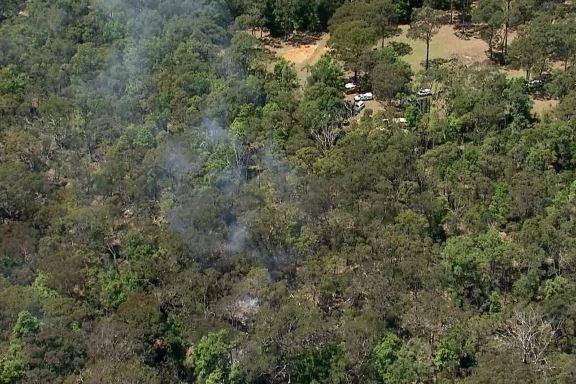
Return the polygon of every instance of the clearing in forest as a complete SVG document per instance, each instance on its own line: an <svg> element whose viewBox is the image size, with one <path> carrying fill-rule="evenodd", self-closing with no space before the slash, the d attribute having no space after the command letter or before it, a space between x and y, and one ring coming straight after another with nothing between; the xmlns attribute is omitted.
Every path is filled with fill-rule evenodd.
<svg viewBox="0 0 576 384"><path fill-rule="evenodd" d="M328 52L327 42L329 38L329 34L323 34L320 38L308 44L304 43L298 44L290 42L282 42L276 47L270 47L277 57L282 57L288 61L293 63L297 72L300 84L304 84L308 75L308 66L314 65L324 53Z"/></svg>
<svg viewBox="0 0 576 384"><path fill-rule="evenodd" d="M533 104L533 112L537 115L538 115L542 116L545 112L549 111L557 106L559 102L557 99L536 99L532 98Z"/></svg>
<svg viewBox="0 0 576 384"><path fill-rule="evenodd" d="M466 64L484 63L488 61L486 54L487 47L485 42L478 37L462 38L457 36L452 25L444 25L433 39L430 46L430 58L456 59ZM322 55L328 51L327 42L329 38L329 34L323 34L319 39L309 44L296 44L289 42L283 42L275 47L269 47L278 57L282 57L294 64L302 84L307 76L307 66L315 64ZM413 49L413 53L402 58L409 63L415 72L422 70L422 63L425 57L425 42L408 39L405 32L409 29L409 25L401 25L401 35L385 40L408 43Z"/></svg>
<svg viewBox="0 0 576 384"><path fill-rule="evenodd" d="M491 65L487 55L487 43L476 35L465 37L459 36L453 25L444 25L433 38L430 45L430 59L454 59L464 64L469 65L480 64ZM273 46L268 46L277 57L282 57L294 64L301 85L305 84L308 74L308 67L316 63L324 53L329 52L328 42L329 34L324 34L308 43L278 42ZM385 44L390 41L402 42L410 45L414 51L402 58L409 63L414 72L422 71L422 64L425 59L425 45L423 41L409 39L406 35L409 25L400 25L401 31L400 35L385 40ZM534 100L533 111L540 116L557 105L557 100ZM509 77L523 77L525 73L521 70L506 68L499 69ZM366 106L376 111L381 110L382 106L376 101L370 101ZM516 36L513 32L510 37L510 42Z"/></svg>
<svg viewBox="0 0 576 384"><path fill-rule="evenodd" d="M456 59L461 62L468 65L487 62L488 60L486 53L487 47L486 43L481 39L475 36L464 38L458 36L452 25L444 25L432 39L430 46L430 60L439 58L448 59ZM385 40L385 42L394 41L409 44L413 49L411 54L402 58L409 63L414 72L424 69L422 65L425 59L426 47L423 41L409 39L406 35L409 25L400 25L401 34L395 37Z"/></svg>

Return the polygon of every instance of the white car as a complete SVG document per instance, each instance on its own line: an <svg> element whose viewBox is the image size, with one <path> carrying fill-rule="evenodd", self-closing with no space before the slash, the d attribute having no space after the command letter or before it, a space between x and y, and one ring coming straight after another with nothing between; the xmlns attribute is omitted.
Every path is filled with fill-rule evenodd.
<svg viewBox="0 0 576 384"><path fill-rule="evenodd" d="M358 112L362 111L365 107L366 106L364 102L362 101L357 101L354 106L356 112Z"/></svg>
<svg viewBox="0 0 576 384"><path fill-rule="evenodd" d="M365 93L359 94L354 97L354 99L356 102L361 101L372 100L373 98L373 94L370 92Z"/></svg>
<svg viewBox="0 0 576 384"><path fill-rule="evenodd" d="M417 94L420 97L431 96L432 94L432 92L430 88L423 88L418 91Z"/></svg>
<svg viewBox="0 0 576 384"><path fill-rule="evenodd" d="M393 123L400 124L407 124L407 119L403 117L399 117L401 118L393 118L392 121Z"/></svg>
<svg viewBox="0 0 576 384"><path fill-rule="evenodd" d="M542 84L542 80L538 79L534 79L529 81L528 80L527 84L529 88L537 88L541 86Z"/></svg>
<svg viewBox="0 0 576 384"><path fill-rule="evenodd" d="M345 93L348 94L353 93L355 92L357 87L355 83L350 82L345 84Z"/></svg>

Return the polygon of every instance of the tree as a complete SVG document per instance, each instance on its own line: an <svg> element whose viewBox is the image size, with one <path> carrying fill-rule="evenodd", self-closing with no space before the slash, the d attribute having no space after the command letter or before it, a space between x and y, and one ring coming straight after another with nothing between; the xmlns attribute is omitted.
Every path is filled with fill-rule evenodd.
<svg viewBox="0 0 576 384"><path fill-rule="evenodd" d="M40 174L32 171L22 163L18 162L6 162L0 163L0 217L9 219L26 218L33 214L38 208L38 203L39 199L46 191L46 186ZM21 155L22 159L26 157Z"/></svg>
<svg viewBox="0 0 576 384"><path fill-rule="evenodd" d="M262 33L262 29L264 25L265 19L265 15L264 15L266 4L265 2L257 0L247 0L243 5L243 9L244 13L237 17L237 22L250 28L253 36L255 29L260 28Z"/></svg>
<svg viewBox="0 0 576 384"><path fill-rule="evenodd" d="M381 47L384 48L384 40L399 33L399 29L397 28L398 20L398 6L391 0L374 0L370 3L371 9L371 19L377 34L381 40Z"/></svg>
<svg viewBox="0 0 576 384"><path fill-rule="evenodd" d="M374 15L372 5L368 1L362 0L361 1L345 2L336 10L329 23L330 29L340 24L353 21L363 21L372 24Z"/></svg>
<svg viewBox="0 0 576 384"><path fill-rule="evenodd" d="M7 66L0 68L0 115L10 112L15 113L17 109L23 101L24 97L24 91L27 81L27 76L23 73L14 65L7 65Z"/></svg>
<svg viewBox="0 0 576 384"><path fill-rule="evenodd" d="M420 340L413 339L404 344L395 334L388 333L379 344L374 347L373 352L374 363L379 379L383 382L393 384L399 384L411 382L418 382L425 381L430 371L429 363L425 361L426 348Z"/></svg>
<svg viewBox="0 0 576 384"><path fill-rule="evenodd" d="M25 367L25 361L20 343L16 342L10 342L6 355L0 357L0 384L13 384L17 382L19 378L23 375Z"/></svg>
<svg viewBox="0 0 576 384"><path fill-rule="evenodd" d="M370 49L377 40L377 34L373 27L364 21L349 21L340 24L332 25L330 30L331 34L328 44L334 51L337 57L348 65L354 72L354 77L357 79L363 53Z"/></svg>
<svg viewBox="0 0 576 384"><path fill-rule="evenodd" d="M8 349L6 354L0 355L0 384L14 384L25 372L26 360L22 345L24 338L31 336L34 338L41 328L41 322L27 310L24 310L19 313L11 334Z"/></svg>
<svg viewBox="0 0 576 384"><path fill-rule="evenodd" d="M554 55L555 45L555 33L552 21L549 16L543 15L532 21L526 30L523 31L512 43L510 47L510 54L512 62L524 69L526 72L526 79L528 80L533 72L540 74L547 68L550 60ZM559 38L567 38L563 36Z"/></svg>
<svg viewBox="0 0 576 384"><path fill-rule="evenodd" d="M234 346L227 341L227 333L223 330L215 333L210 333L205 336L194 346L193 351L187 360L186 364L192 368L199 382L208 384L223 383L239 383L238 368L233 362L231 358L231 351Z"/></svg>
<svg viewBox="0 0 576 384"><path fill-rule="evenodd" d="M562 62L564 66L564 70L567 71L569 67L573 64L576 57L576 21L571 18L563 18L550 26L553 30L553 35L554 47L553 58Z"/></svg>
<svg viewBox="0 0 576 384"><path fill-rule="evenodd" d="M300 118L305 128L307 133L319 146L322 150L326 151L332 147L342 132L342 128L345 117L345 106L341 89L334 88L324 83L319 82L306 88L298 110Z"/></svg>
<svg viewBox="0 0 576 384"><path fill-rule="evenodd" d="M511 21L511 8L512 0L505 0L506 2L505 10L504 23L504 29L503 48L503 52L504 58L506 58L508 54L508 38Z"/></svg>
<svg viewBox="0 0 576 384"><path fill-rule="evenodd" d="M530 308L526 310L515 310L511 319L505 325L502 335L502 342L509 348L519 353L522 363L532 365L534 370L540 373L544 373L550 370L550 364L546 356L549 347L555 340L557 329L552 323L539 314L534 309Z"/></svg>
<svg viewBox="0 0 576 384"><path fill-rule="evenodd" d="M490 60L493 60L493 52L495 47L498 42L497 35L498 37L498 32L506 20L506 13L502 0L481 0L474 9L472 15L472 20L476 23L482 24L481 34L488 44Z"/></svg>
<svg viewBox="0 0 576 384"><path fill-rule="evenodd" d="M576 90L572 90L572 91L563 97L560 102L556 110L555 109L555 113L561 120L568 121L576 119Z"/></svg>
<svg viewBox="0 0 576 384"><path fill-rule="evenodd" d="M160 384L161 380L157 372L152 368L138 359L132 359L130 360L124 360L120 362L112 362L104 360L99 361L94 364L89 365L82 371L77 380L82 380L89 384L93 384L108 383L116 381L133 384Z"/></svg>
<svg viewBox="0 0 576 384"><path fill-rule="evenodd" d="M322 83L330 87L337 89L343 89L345 81L343 72L339 64L329 54L325 54L310 68L310 75L308 79L308 83L311 87L317 83Z"/></svg>
<svg viewBox="0 0 576 384"><path fill-rule="evenodd" d="M294 68L294 64L287 61L283 58L280 58L275 64L273 70L272 76L276 84L283 90L288 91L292 91L298 87L298 79L296 70Z"/></svg>
<svg viewBox="0 0 576 384"><path fill-rule="evenodd" d="M397 354L402 345L400 338L396 335L392 333L387 333L384 337L381 342L376 345L373 350L372 353L374 357L374 365L379 376L383 379L385 379L390 368L397 358Z"/></svg>
<svg viewBox="0 0 576 384"><path fill-rule="evenodd" d="M393 64L385 63L379 64L372 70L370 75L372 82L373 90L376 96L380 99L392 99L399 93L407 90L407 85L411 79L412 73L409 66L403 62L391 63Z"/></svg>
<svg viewBox="0 0 576 384"><path fill-rule="evenodd" d="M16 338L20 338L31 333L36 333L39 331L41 324L39 320L28 311L23 311L18 314L18 318L12 332L12 337Z"/></svg>
<svg viewBox="0 0 576 384"><path fill-rule="evenodd" d="M509 35L511 28L517 28L527 23L534 18L534 12L541 6L538 2L531 0L502 0L506 3L504 7L505 13L505 17L503 35L503 54L505 58L508 56L509 40Z"/></svg>
<svg viewBox="0 0 576 384"><path fill-rule="evenodd" d="M330 21L330 25L331 29L338 25L353 21L358 21L366 23L373 27L377 35L381 40L381 46L384 47L384 40L401 32L397 27L399 10L398 5L392 0L363 0L356 2L346 2L338 9Z"/></svg>
<svg viewBox="0 0 576 384"><path fill-rule="evenodd" d="M517 250L514 244L502 239L493 231L472 238L466 237L451 237L443 250L443 265L447 280L446 281L458 300L468 300L474 305L486 311L490 305L489 298L493 291L504 291L511 288L514 276L512 266L512 258Z"/></svg>
<svg viewBox="0 0 576 384"><path fill-rule="evenodd" d="M408 24L412 15L412 6L410 1L408 0L394 0L394 3L397 9L398 22L402 24Z"/></svg>
<svg viewBox="0 0 576 384"><path fill-rule="evenodd" d="M254 61L258 56L259 52L259 40L256 38L244 32L237 32L232 38L229 50L230 50L231 57L235 62L239 64L242 70L249 71Z"/></svg>
<svg viewBox="0 0 576 384"><path fill-rule="evenodd" d="M290 33L295 29L297 21L296 19L297 15L297 0L275 0L274 3L273 13L282 29L284 33L285 40L287 40Z"/></svg>
<svg viewBox="0 0 576 384"><path fill-rule="evenodd" d="M429 66L429 51L430 43L433 37L440 29L443 18L443 12L433 9L428 6L416 10L409 30L407 36L412 39L425 41L426 49L425 69L428 70Z"/></svg>

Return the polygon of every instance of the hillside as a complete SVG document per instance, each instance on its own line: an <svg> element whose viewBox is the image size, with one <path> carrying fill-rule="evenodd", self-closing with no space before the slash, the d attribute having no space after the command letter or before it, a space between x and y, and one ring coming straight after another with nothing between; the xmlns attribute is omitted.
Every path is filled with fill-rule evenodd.
<svg viewBox="0 0 576 384"><path fill-rule="evenodd" d="M576 11L569 3L486 0L459 3L392 0L146 0L7 0L0 3L0 384L285 384L394 384L575 383L576 203Z"/></svg>

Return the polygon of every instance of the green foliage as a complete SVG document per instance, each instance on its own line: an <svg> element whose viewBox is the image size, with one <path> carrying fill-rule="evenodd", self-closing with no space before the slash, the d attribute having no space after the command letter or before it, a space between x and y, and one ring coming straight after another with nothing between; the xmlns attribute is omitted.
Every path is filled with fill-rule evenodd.
<svg viewBox="0 0 576 384"><path fill-rule="evenodd" d="M331 87L323 83L316 83L316 84L306 88L298 110L302 117L302 121L309 130L315 131L329 124L344 114L344 103L341 90Z"/></svg>
<svg viewBox="0 0 576 384"><path fill-rule="evenodd" d="M394 383L398 384L408 382L412 382L420 380L426 373L429 369L424 361L424 352L421 348L424 346L417 340L411 340L404 344L396 335L389 334L374 348L373 353L374 364L380 380L387 383Z"/></svg>
<svg viewBox="0 0 576 384"><path fill-rule="evenodd" d="M556 295L560 295L566 292L572 284L569 280L562 276L557 276L552 279L545 282L544 287L544 292L546 299Z"/></svg>
<svg viewBox="0 0 576 384"><path fill-rule="evenodd" d="M473 238L467 237L453 237L448 240L444 249L442 263L446 276L448 285L459 300L467 300L482 309L488 309L486 305L490 306L489 298L493 290L505 291L509 289L514 278L512 266L512 260L520 251L512 242L503 239L493 230ZM493 278L496 270L497 272L498 279Z"/></svg>
<svg viewBox="0 0 576 384"><path fill-rule="evenodd" d="M12 384L17 382L24 372L25 367L23 354L21 345L17 342L11 342L9 346L8 350L4 356L0 357L0 383L5 384Z"/></svg>
<svg viewBox="0 0 576 384"><path fill-rule="evenodd" d="M23 311L19 313L19 314L12 332L12 337L16 339L32 333L35 333L39 331L41 324L39 320L34 316L27 311Z"/></svg>
<svg viewBox="0 0 576 384"><path fill-rule="evenodd" d="M16 383L25 372L25 357L20 339L27 336L37 333L41 327L41 322L29 312L25 310L19 313L15 324L12 330L11 336L7 351L0 355L0 383L5 384L11 384Z"/></svg>
<svg viewBox="0 0 576 384"><path fill-rule="evenodd" d="M372 352L374 363L373 363L378 374L381 379L385 380L391 367L397 359L397 351L401 348L402 344L401 340L394 333L387 333L382 340L382 341L375 346Z"/></svg>
<svg viewBox="0 0 576 384"><path fill-rule="evenodd" d="M495 216L496 219L501 220L506 219L506 218L510 211L511 196L510 195L509 185L505 183L500 184L496 185L493 193L491 202L489 208L490 213Z"/></svg>
<svg viewBox="0 0 576 384"><path fill-rule="evenodd" d="M377 42L398 32L396 24L412 22L409 35L428 45L450 10L458 9L463 24L469 21L470 2L432 1L411 15L413 2L401 0L292 0L170 1L8 0L0 8L0 383L7 383L268 383L452 383L570 382L574 376L576 243L576 162L574 66L574 13L570 6L548 2L483 0L473 5L473 17L498 57L505 22L517 35L506 58L531 78L542 76L545 86L530 93L523 79L510 79L499 69L441 61L414 75L399 58L410 52L405 44ZM276 35L290 39L283 44L307 44L317 37L305 33L329 28L331 51L310 67L304 87L299 66L271 57ZM345 79L354 72L362 92L370 90L385 103L350 119L350 95L343 95ZM560 97L558 107L546 114L532 114L532 98ZM531 347L541 358L533 358L519 339L530 325L539 334ZM432 88L433 96L422 98L412 94L420 88ZM554 65L550 80L544 75Z"/></svg>
<svg viewBox="0 0 576 384"><path fill-rule="evenodd" d="M490 304L489 308L489 312L495 314L495 313L499 313L502 311L502 307L501 296L496 292L492 292L492 293L489 300Z"/></svg>
<svg viewBox="0 0 576 384"><path fill-rule="evenodd" d="M301 356L297 357L295 371L294 382L303 384L308 383L321 383L325 382L334 383L338 383L342 382L341 372L343 355L342 347L337 345L327 345L318 350L314 350L308 351Z"/></svg>
<svg viewBox="0 0 576 384"><path fill-rule="evenodd" d="M47 298L54 298L58 297L58 293L47 286L48 282L47 276L43 273L39 273L32 285L35 292L39 297L44 299Z"/></svg>
<svg viewBox="0 0 576 384"><path fill-rule="evenodd" d="M558 70L552 70L552 79L544 85L545 92L552 97L561 98L566 96L570 92L571 86L570 86L576 79L576 71L571 69L566 71Z"/></svg>
<svg viewBox="0 0 576 384"><path fill-rule="evenodd" d="M328 43L335 53L338 58L346 63L356 74L359 70L362 54L369 50L372 45L376 42L377 36L373 27L365 21L358 20L336 24L332 24L330 32L330 39Z"/></svg>
<svg viewBox="0 0 576 384"><path fill-rule="evenodd" d="M308 83L311 87L317 83L322 83L330 87L337 89L343 89L345 83L343 71L338 63L329 54L325 54L310 68L310 75L308 79Z"/></svg>
<svg viewBox="0 0 576 384"><path fill-rule="evenodd" d="M540 283L538 274L538 270L531 269L526 273L519 277L519 278L514 284L514 291L515 295L526 301L529 301L533 299L537 293Z"/></svg>
<svg viewBox="0 0 576 384"><path fill-rule="evenodd" d="M273 75L274 79L277 83L283 90L290 91L298 87L298 83L297 74L292 64L288 63L284 58L280 58L274 66Z"/></svg>
<svg viewBox="0 0 576 384"><path fill-rule="evenodd" d="M26 74L19 71L15 65L8 65L0 69L0 111L7 111L14 110L23 100L23 92L28 80Z"/></svg>
<svg viewBox="0 0 576 384"><path fill-rule="evenodd" d="M558 39L565 39L562 34L555 34L555 30L548 27L552 24L550 17L546 15L542 15L534 20L523 32L518 38L513 41L510 47L510 55L513 63L526 71L526 78L528 81L533 73L540 74L548 68L549 62L553 55L554 48Z"/></svg>
<svg viewBox="0 0 576 384"><path fill-rule="evenodd" d="M412 15L412 3L408 0L394 0L394 4L396 5L398 18L399 23L404 24L410 23L410 19Z"/></svg>
<svg viewBox="0 0 576 384"><path fill-rule="evenodd" d="M258 47L259 43L258 39L244 32L237 32L232 38L229 49L233 59L238 63L243 70L248 71L251 67L259 53Z"/></svg>
<svg viewBox="0 0 576 384"><path fill-rule="evenodd" d="M478 6L473 9L472 16L472 20L477 23L482 24L481 36L487 41L491 60L493 58L493 52L495 48L497 35L498 31L505 22L506 18L505 10L506 4L500 0L483 0L478 3Z"/></svg>
<svg viewBox="0 0 576 384"><path fill-rule="evenodd" d="M387 45L387 47L391 48L398 56L404 56L409 55L413 52L412 46L404 42L390 41Z"/></svg>
<svg viewBox="0 0 576 384"><path fill-rule="evenodd" d="M428 6L424 6L414 12L414 14L407 36L412 39L421 40L425 42L426 48L425 70L429 69L429 48L430 42L435 34L437 34L439 30L444 17L443 12L433 9Z"/></svg>
<svg viewBox="0 0 576 384"><path fill-rule="evenodd" d="M129 272L119 274L116 270L110 268L110 270L102 272L99 277L99 282L101 289L100 300L105 309L112 310L116 309L128 296L132 292L137 288L137 281L136 276Z"/></svg>
<svg viewBox="0 0 576 384"><path fill-rule="evenodd" d="M238 371L238 366L232 362L230 356L233 345L228 342L227 332L223 330L218 332L210 333L202 338L193 348L193 351L186 363L194 372L199 382L208 384L225 383L235 383L239 382Z"/></svg>
<svg viewBox="0 0 576 384"><path fill-rule="evenodd" d="M412 128L416 128L420 119L422 115L418 107L417 107L413 105L409 105L404 111L408 126Z"/></svg>
<svg viewBox="0 0 576 384"><path fill-rule="evenodd" d="M384 63L375 66L371 73L373 88L374 92L379 99L393 99L397 94L407 92L407 86L411 79L412 72L406 64L401 62L391 64Z"/></svg>
<svg viewBox="0 0 576 384"><path fill-rule="evenodd" d="M458 355L456 353L448 343L442 342L437 346L435 355L434 356L434 364L437 369L440 370L447 368L453 368L459 363L458 359Z"/></svg>
<svg viewBox="0 0 576 384"><path fill-rule="evenodd" d="M397 27L399 15L399 8L397 3L392 0L374 0L369 3L370 6L371 20L380 39L382 39L382 46L384 39L398 34L399 32Z"/></svg>

